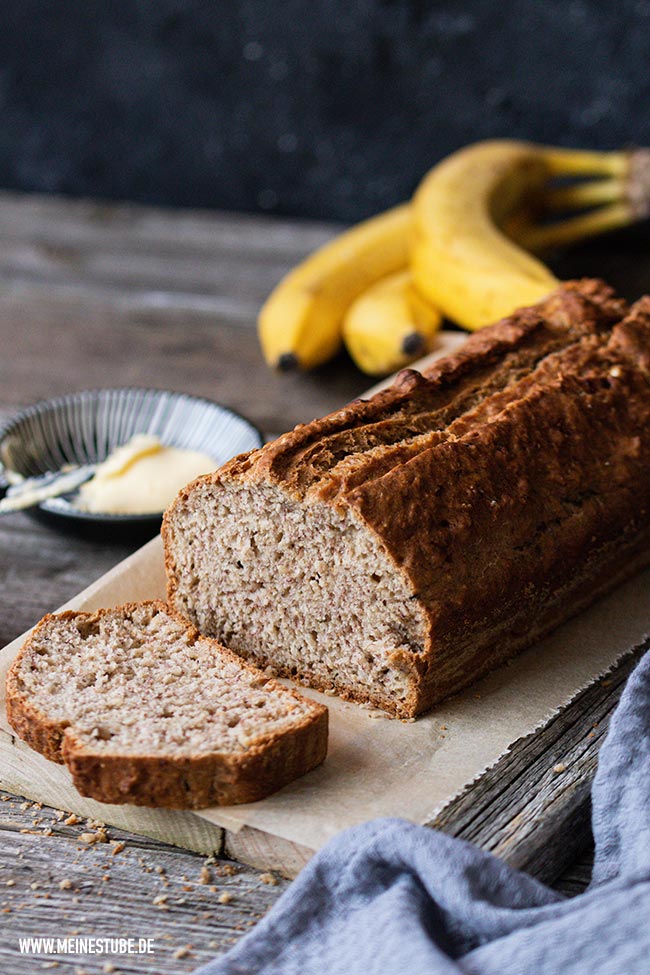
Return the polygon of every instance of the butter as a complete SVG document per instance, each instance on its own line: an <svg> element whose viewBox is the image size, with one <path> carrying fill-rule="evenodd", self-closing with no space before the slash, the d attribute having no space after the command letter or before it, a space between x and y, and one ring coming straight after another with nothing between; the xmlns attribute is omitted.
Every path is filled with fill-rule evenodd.
<svg viewBox="0 0 650 975"><path fill-rule="evenodd" d="M80 509L94 513L119 514L149 514L161 512L169 506L181 488L200 475L214 470L217 465L214 459L200 452L164 446L157 436L137 434L125 444L115 449L103 463L98 466L95 476L80 488L76 502Z"/></svg>

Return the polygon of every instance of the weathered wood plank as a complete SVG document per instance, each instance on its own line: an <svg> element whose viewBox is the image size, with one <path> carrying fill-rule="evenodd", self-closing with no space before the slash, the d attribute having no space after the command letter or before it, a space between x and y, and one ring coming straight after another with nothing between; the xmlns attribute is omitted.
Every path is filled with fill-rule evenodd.
<svg viewBox="0 0 650 975"><path fill-rule="evenodd" d="M224 318L232 324L254 326L258 307L283 274L310 251L331 237L336 228L320 224L302 224L259 217L205 213L153 211L128 205L108 207L85 201L67 201L0 194L0 282L3 292L38 298L51 306L53 300L90 298L141 311L169 307Z"/></svg>
<svg viewBox="0 0 650 975"><path fill-rule="evenodd" d="M287 884L281 878L261 876L255 871L217 857L204 858L110 828L105 831L109 842L86 843L81 836L98 834L98 828L81 819L77 825L67 823L56 811L10 798L0 804L0 947L0 970L15 975L32 975L47 960L60 962L55 971L102 973L104 964L113 963L118 973L153 973L158 974L187 972L225 950L263 916ZM154 938L153 955L20 955L18 938L76 936Z"/></svg>
<svg viewBox="0 0 650 975"><path fill-rule="evenodd" d="M584 891L590 882L592 873L594 851L590 845L582 856L565 871L558 879L554 885L555 889L569 897L576 896Z"/></svg>
<svg viewBox="0 0 650 975"><path fill-rule="evenodd" d="M340 229L340 224L210 210L171 209L130 204L15 193L2 191L0 195L0 238L12 242L30 241L55 247L60 242L87 251L118 248L142 253L181 254L194 251L198 253L239 253L254 263L259 254L281 256L290 261L300 254L318 247Z"/></svg>
<svg viewBox="0 0 650 975"><path fill-rule="evenodd" d="M244 863L259 870L266 871L271 870L276 871L285 878L295 878L314 855L312 850L297 843L290 842L279 837L274 837L250 827L245 827L238 832L224 830L223 853L234 860Z"/></svg>
<svg viewBox="0 0 650 975"><path fill-rule="evenodd" d="M109 385L141 385L175 388L218 399L247 415L265 430L278 432L332 410L356 395L368 383L345 356L311 376L280 376L269 371L261 356L254 328L259 307L277 280L308 252L332 236L333 226L218 213L168 211L0 193L0 404L12 407L70 390Z"/></svg>
<svg viewBox="0 0 650 975"><path fill-rule="evenodd" d="M289 268L305 255L300 248L289 258L272 252L244 260L244 253L196 254L191 251L172 254L162 254L147 250L142 253L134 253L127 249L92 251L78 249L65 244L43 246L35 243L0 240L0 282L15 289L19 285L34 284L67 286L69 291L87 291L103 289L108 295L110 287L144 299L152 295L168 294L172 297L179 294L187 307L201 297L208 308L231 307L237 309L237 298L245 309L258 306ZM254 327L256 317L252 316L244 323Z"/></svg>
<svg viewBox="0 0 650 975"><path fill-rule="evenodd" d="M177 308L163 301L134 308L124 304L122 296L113 301L93 293L71 295L51 294L11 294L0 291L0 406L13 407L76 389L136 385L176 389L218 400L245 414L265 431L280 432L340 406L358 394L367 384L367 379L344 357L311 375L283 375L270 371L262 359L255 330L234 324L230 310L221 314Z"/></svg>
<svg viewBox="0 0 650 975"><path fill-rule="evenodd" d="M610 716L618 701L627 677L648 647L644 645L628 655L604 678L588 687L542 729L517 743L495 766L445 808L430 825L477 844L510 864L548 882L555 880L567 866L580 856L590 841L590 788L597 765L599 747L606 733Z"/></svg>

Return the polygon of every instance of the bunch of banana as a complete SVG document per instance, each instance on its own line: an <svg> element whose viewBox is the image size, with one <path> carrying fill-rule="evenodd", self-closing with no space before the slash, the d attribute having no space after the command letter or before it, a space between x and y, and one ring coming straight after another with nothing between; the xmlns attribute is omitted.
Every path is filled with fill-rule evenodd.
<svg viewBox="0 0 650 975"><path fill-rule="evenodd" d="M266 362L281 369L316 367L335 355L343 341L360 369L378 376L399 369L430 350L444 316L473 331L547 295L559 282L534 254L634 222L650 214L650 150L598 152L546 147L529 143L502 140L473 144L442 161L427 174L410 202L355 226L314 253L279 283L260 312L259 333Z"/></svg>

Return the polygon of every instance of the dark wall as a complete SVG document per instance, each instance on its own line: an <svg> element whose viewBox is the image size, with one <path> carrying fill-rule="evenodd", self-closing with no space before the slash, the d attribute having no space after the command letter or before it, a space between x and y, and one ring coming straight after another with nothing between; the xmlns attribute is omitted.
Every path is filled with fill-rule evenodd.
<svg viewBox="0 0 650 975"><path fill-rule="evenodd" d="M430 165L456 147L479 138L503 135L591 147L650 142L650 0L304 0L4 0L0 7L0 186L182 205L212 206L354 220L405 198Z"/></svg>

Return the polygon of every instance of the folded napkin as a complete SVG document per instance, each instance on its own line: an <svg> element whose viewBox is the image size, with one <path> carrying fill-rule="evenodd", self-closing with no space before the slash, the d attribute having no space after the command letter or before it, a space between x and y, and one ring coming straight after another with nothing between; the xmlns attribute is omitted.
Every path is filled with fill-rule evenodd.
<svg viewBox="0 0 650 975"><path fill-rule="evenodd" d="M430 829L395 819L376 820L342 833L319 852L265 918L226 955L199 969L202 975L423 975L642 975L650 973L650 653L645 656L629 680L602 748L592 798L596 855L592 883L582 895L568 899L469 844Z"/></svg>

